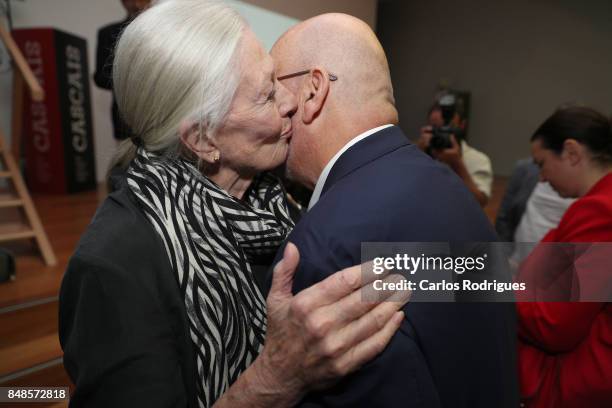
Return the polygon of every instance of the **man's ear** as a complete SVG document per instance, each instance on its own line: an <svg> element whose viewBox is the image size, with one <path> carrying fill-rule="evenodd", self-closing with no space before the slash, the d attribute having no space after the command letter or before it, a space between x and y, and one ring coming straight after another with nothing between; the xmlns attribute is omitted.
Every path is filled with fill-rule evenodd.
<svg viewBox="0 0 612 408"><path fill-rule="evenodd" d="M182 142L186 148L199 158L209 163L214 163L219 160L219 151L213 141L204 132L199 124L192 121L184 121L179 127L179 134Z"/></svg>
<svg viewBox="0 0 612 408"><path fill-rule="evenodd" d="M328 74L323 68L315 67L312 71L308 79L304 82L304 86L302 90L303 94L303 113L302 118L303 122L309 124L320 114L328 94L329 90L330 82Z"/></svg>
<svg viewBox="0 0 612 408"><path fill-rule="evenodd" d="M580 163L584 158L585 154L587 153L584 146L575 140L570 138L565 140L563 144L563 154L567 159L571 165L576 165Z"/></svg>

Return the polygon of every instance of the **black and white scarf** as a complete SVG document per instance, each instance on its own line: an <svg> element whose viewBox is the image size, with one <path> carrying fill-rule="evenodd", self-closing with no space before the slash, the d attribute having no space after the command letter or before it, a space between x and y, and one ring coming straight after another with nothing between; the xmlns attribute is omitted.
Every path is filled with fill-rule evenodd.
<svg viewBox="0 0 612 408"><path fill-rule="evenodd" d="M241 201L234 198L207 178L191 163L182 159L171 160L146 151L140 147L128 170L128 185L162 240L184 299L189 320L191 338L196 350L196 365L200 381L197 381L199 406L210 407L254 360L263 347L266 329L266 302L255 281L250 264L273 255L293 227L281 185L274 176L268 174L257 177Z"/></svg>

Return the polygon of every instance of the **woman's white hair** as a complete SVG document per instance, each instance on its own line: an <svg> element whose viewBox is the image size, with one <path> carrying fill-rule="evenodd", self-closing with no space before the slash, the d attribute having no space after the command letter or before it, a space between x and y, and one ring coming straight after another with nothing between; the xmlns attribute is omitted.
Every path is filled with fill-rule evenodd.
<svg viewBox="0 0 612 408"><path fill-rule="evenodd" d="M141 14L125 28L116 47L113 71L113 87L119 110L132 135L139 138L148 150L175 157L181 153L182 145L179 135L179 127L186 119L200 126L201 135L211 135L222 123L228 112L239 82L240 70L237 52L246 24L242 17L232 9L219 1L199 0L167 0L158 3ZM129 138L120 145L112 166L127 166L135 155L136 147Z"/></svg>

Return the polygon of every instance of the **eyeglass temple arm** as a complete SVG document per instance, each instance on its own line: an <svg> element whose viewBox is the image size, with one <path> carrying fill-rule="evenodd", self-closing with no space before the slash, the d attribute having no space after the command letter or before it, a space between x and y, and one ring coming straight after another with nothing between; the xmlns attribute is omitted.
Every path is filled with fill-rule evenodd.
<svg viewBox="0 0 612 408"><path fill-rule="evenodd" d="M311 72L311 70L303 70L305 71L301 71L294 73L278 77L277 78L278 81L288 79L307 74ZM329 80L331 81L335 81L339 78L336 75L329 73Z"/></svg>

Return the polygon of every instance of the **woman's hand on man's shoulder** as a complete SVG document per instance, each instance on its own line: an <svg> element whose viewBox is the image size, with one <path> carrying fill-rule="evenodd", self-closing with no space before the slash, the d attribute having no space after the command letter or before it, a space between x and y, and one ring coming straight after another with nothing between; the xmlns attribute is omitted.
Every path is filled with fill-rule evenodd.
<svg viewBox="0 0 612 408"><path fill-rule="evenodd" d="M294 405L310 390L325 388L344 376L354 371L383 351L403 320L404 315L400 310L408 300L410 292L388 292L375 302L364 300L364 292L371 288L373 279L381 279L380 275L364 272L372 269L358 265L336 272L324 280L304 290L296 295L292 294L293 276L299 262L299 253L295 245L288 243L283 258L275 267L272 286L267 299L268 313L268 329L264 350L253 365L256 381L278 398L268 402L288 406ZM382 276L382 280L392 282L398 279L398 275Z"/></svg>

